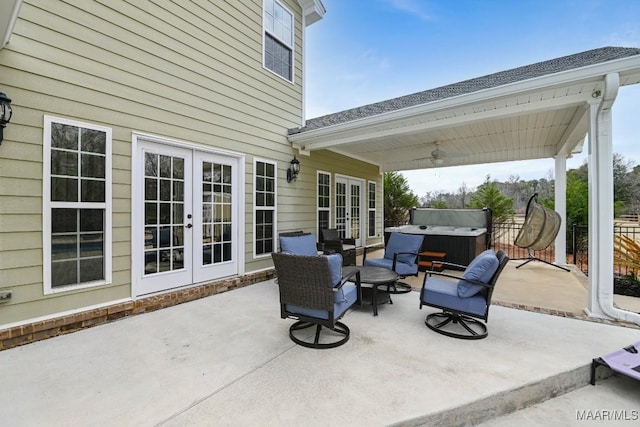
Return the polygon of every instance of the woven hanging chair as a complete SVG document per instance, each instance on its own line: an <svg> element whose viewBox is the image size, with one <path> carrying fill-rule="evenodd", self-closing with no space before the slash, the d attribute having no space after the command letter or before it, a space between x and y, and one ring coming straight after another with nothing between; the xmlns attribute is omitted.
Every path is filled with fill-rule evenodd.
<svg viewBox="0 0 640 427"><path fill-rule="evenodd" d="M515 267L518 268L533 260L537 260L564 270L569 271L569 269L546 261L534 256L533 252L546 249L552 244L558 233L561 223L561 216L556 212L537 203L536 204L537 194L536 192L530 199L527 205L525 221L514 242L516 246L527 249L529 255L525 262Z"/></svg>

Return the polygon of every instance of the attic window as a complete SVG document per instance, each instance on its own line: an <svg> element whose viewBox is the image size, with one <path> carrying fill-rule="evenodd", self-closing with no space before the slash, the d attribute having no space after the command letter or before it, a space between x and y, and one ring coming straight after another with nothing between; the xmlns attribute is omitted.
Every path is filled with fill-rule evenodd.
<svg viewBox="0 0 640 427"><path fill-rule="evenodd" d="M264 13L263 17L264 35L264 46L263 65L268 69L291 82L293 81L293 39L294 35L293 14L280 3L276 0L264 0Z"/></svg>

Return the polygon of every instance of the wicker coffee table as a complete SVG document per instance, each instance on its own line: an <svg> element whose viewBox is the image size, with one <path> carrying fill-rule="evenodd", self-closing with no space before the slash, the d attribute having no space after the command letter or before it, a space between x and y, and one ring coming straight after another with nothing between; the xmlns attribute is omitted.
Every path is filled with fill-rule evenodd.
<svg viewBox="0 0 640 427"><path fill-rule="evenodd" d="M371 285L371 287L363 287L363 302L371 304L373 309L373 315L377 317L378 313L377 304L392 303L390 295L387 291L379 288L383 286L388 289L392 284L396 282L399 276L395 272L381 267L361 266L347 266L343 268L343 277L356 269L360 271L360 279L361 285Z"/></svg>

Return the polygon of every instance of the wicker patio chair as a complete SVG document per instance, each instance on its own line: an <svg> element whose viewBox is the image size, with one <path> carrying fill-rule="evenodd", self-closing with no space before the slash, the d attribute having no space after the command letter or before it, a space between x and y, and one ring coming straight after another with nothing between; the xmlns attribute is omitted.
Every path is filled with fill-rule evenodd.
<svg viewBox="0 0 640 427"><path fill-rule="evenodd" d="M299 345L311 348L324 349L337 347L349 341L350 329L343 323L338 321L353 304L361 305L360 273L356 270L342 278L342 259L340 255L316 256L296 255L282 252L272 254L278 280L281 312L281 318L288 318L297 320L289 329L289 335L292 341ZM308 328L315 327L315 335L309 333Z"/></svg>
<svg viewBox="0 0 640 427"><path fill-rule="evenodd" d="M386 244L383 258L367 258L368 247L364 247L363 266L381 267L396 272L400 278L405 278L409 276L418 276L419 267L418 262L419 256L423 242L425 236L392 232ZM409 293L412 289L410 284L404 282L398 281L388 287L387 291L391 293Z"/></svg>
<svg viewBox="0 0 640 427"><path fill-rule="evenodd" d="M494 288L497 280L510 258L502 251L495 252L490 249L478 255L466 268L462 276L434 271L426 271L420 295L420 310L424 305L442 309L441 312L431 313L426 316L425 325L436 332L451 337L465 339L478 339L485 338L488 334L486 325L476 319L487 321L489 309ZM464 266L443 262L446 267L464 268ZM455 279L458 281L447 280L439 277Z"/></svg>
<svg viewBox="0 0 640 427"><path fill-rule="evenodd" d="M356 244L355 239L349 238L341 238L337 229L322 229L320 235L325 253L338 253L342 255L343 259L343 264L344 266L356 264Z"/></svg>

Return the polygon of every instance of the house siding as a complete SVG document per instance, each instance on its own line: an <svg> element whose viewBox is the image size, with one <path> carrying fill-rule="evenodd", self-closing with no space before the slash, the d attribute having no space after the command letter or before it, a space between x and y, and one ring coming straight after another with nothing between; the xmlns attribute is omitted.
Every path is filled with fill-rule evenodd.
<svg viewBox="0 0 640 427"><path fill-rule="evenodd" d="M286 170L295 151L287 140L287 129L302 125L302 11L296 0L281 0L295 15L294 82L289 82L262 67L262 0L227 2L196 0L190 2L105 0L85 1L24 0L10 43L0 51L0 89L12 98L14 114L0 149L0 289L11 289L12 301L0 304L0 326L55 316L88 307L106 306L132 297L132 134L145 133L200 146L244 155L244 272L257 278L269 277L256 272L272 269L271 257L253 258L253 157L275 160L278 166L278 229L316 229L316 169L381 181L376 167L329 152L313 153L310 157L300 156L303 172L295 183L286 183ZM106 285L45 295L43 281L43 135L44 115L112 128L112 282ZM208 294L213 289L229 289L227 284L206 288Z"/></svg>

